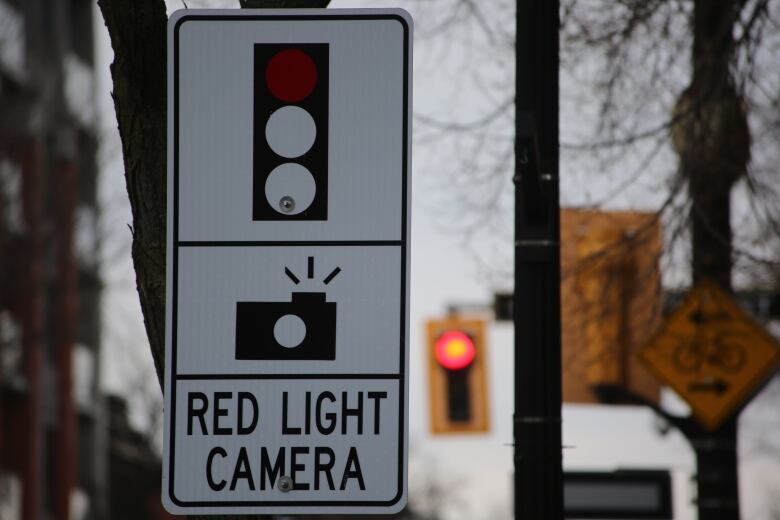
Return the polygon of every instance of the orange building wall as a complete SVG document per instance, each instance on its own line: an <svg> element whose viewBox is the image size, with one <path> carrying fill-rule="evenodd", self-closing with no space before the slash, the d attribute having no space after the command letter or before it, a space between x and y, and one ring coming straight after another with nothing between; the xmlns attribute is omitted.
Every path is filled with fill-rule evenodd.
<svg viewBox="0 0 780 520"><path fill-rule="evenodd" d="M607 212L590 210L564 209L561 213L561 271L563 400L568 403L589 403L610 402L620 394L613 391L623 387L654 402L658 401L660 385L636 360L635 352L650 336L661 322L662 298L659 264L662 247L660 224L655 213L621 212Z"/></svg>

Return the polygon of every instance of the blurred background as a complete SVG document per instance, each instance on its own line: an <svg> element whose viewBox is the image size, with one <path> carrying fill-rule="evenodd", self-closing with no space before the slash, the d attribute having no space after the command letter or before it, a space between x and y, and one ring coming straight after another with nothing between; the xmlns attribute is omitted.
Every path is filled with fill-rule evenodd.
<svg viewBox="0 0 780 520"><path fill-rule="evenodd" d="M133 225L123 175L122 149L111 94L111 45L99 10L91 0L0 0L0 520L168 518L160 506L162 398L144 328L130 252ZM690 203L680 172L673 116L690 78L692 2L626 2L564 0L561 15L561 157L564 470L612 471L623 467L670 471L675 519L695 519L695 458L687 439L649 407L625 404L624 389L673 414L691 413L685 401L637 361L635 357L691 286ZM414 123L411 300L410 453L410 504L403 517L437 519L507 519L512 517L513 330L506 306L513 282L514 1L428 0L385 2L332 1L331 7L403 7L414 16ZM733 36L738 50L733 66L743 112L749 127L748 139L749 169L731 189L735 301L769 332L780 336L780 186L778 167L780 156L780 1L741 1ZM747 389L739 422L740 507L744 519L780 520L780 385L773 366L764 386ZM465 428L436 416L447 396L432 355L440 319L451 328L467 327L459 319L479 321L481 378L479 425ZM237 8L238 1L169 0L166 12L184 8Z"/></svg>

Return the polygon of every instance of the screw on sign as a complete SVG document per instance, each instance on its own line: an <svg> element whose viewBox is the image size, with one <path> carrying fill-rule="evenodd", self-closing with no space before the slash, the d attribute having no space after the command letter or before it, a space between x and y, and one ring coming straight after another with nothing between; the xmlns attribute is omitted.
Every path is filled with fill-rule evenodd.
<svg viewBox="0 0 780 520"><path fill-rule="evenodd" d="M328 151L327 135L328 123L328 44L254 44L254 149L253 186L253 220L323 220L327 219Z"/></svg>

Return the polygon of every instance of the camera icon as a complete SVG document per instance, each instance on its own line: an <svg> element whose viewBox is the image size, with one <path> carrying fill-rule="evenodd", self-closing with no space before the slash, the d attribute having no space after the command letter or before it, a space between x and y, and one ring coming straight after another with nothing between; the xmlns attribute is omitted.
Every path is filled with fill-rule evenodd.
<svg viewBox="0 0 780 520"><path fill-rule="evenodd" d="M236 302L236 333L235 356L236 360L335 360L336 316L336 302L326 302L325 292L293 292L291 302Z"/></svg>

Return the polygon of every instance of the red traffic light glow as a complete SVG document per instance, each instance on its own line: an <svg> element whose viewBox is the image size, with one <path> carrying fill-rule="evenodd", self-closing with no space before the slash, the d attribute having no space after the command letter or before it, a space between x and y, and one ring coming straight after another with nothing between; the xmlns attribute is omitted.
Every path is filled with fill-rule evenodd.
<svg viewBox="0 0 780 520"><path fill-rule="evenodd" d="M317 68L311 57L300 49L291 48L280 51L269 60L265 71L266 81L269 91L279 100L290 103L296 103L306 98L313 90L317 82Z"/></svg>
<svg viewBox="0 0 780 520"><path fill-rule="evenodd" d="M440 365L449 370L460 370L465 368L473 362L476 352L475 346L473 340L467 335L461 331L457 330L449 330L440 335L435 344L435 352L436 358Z"/></svg>

